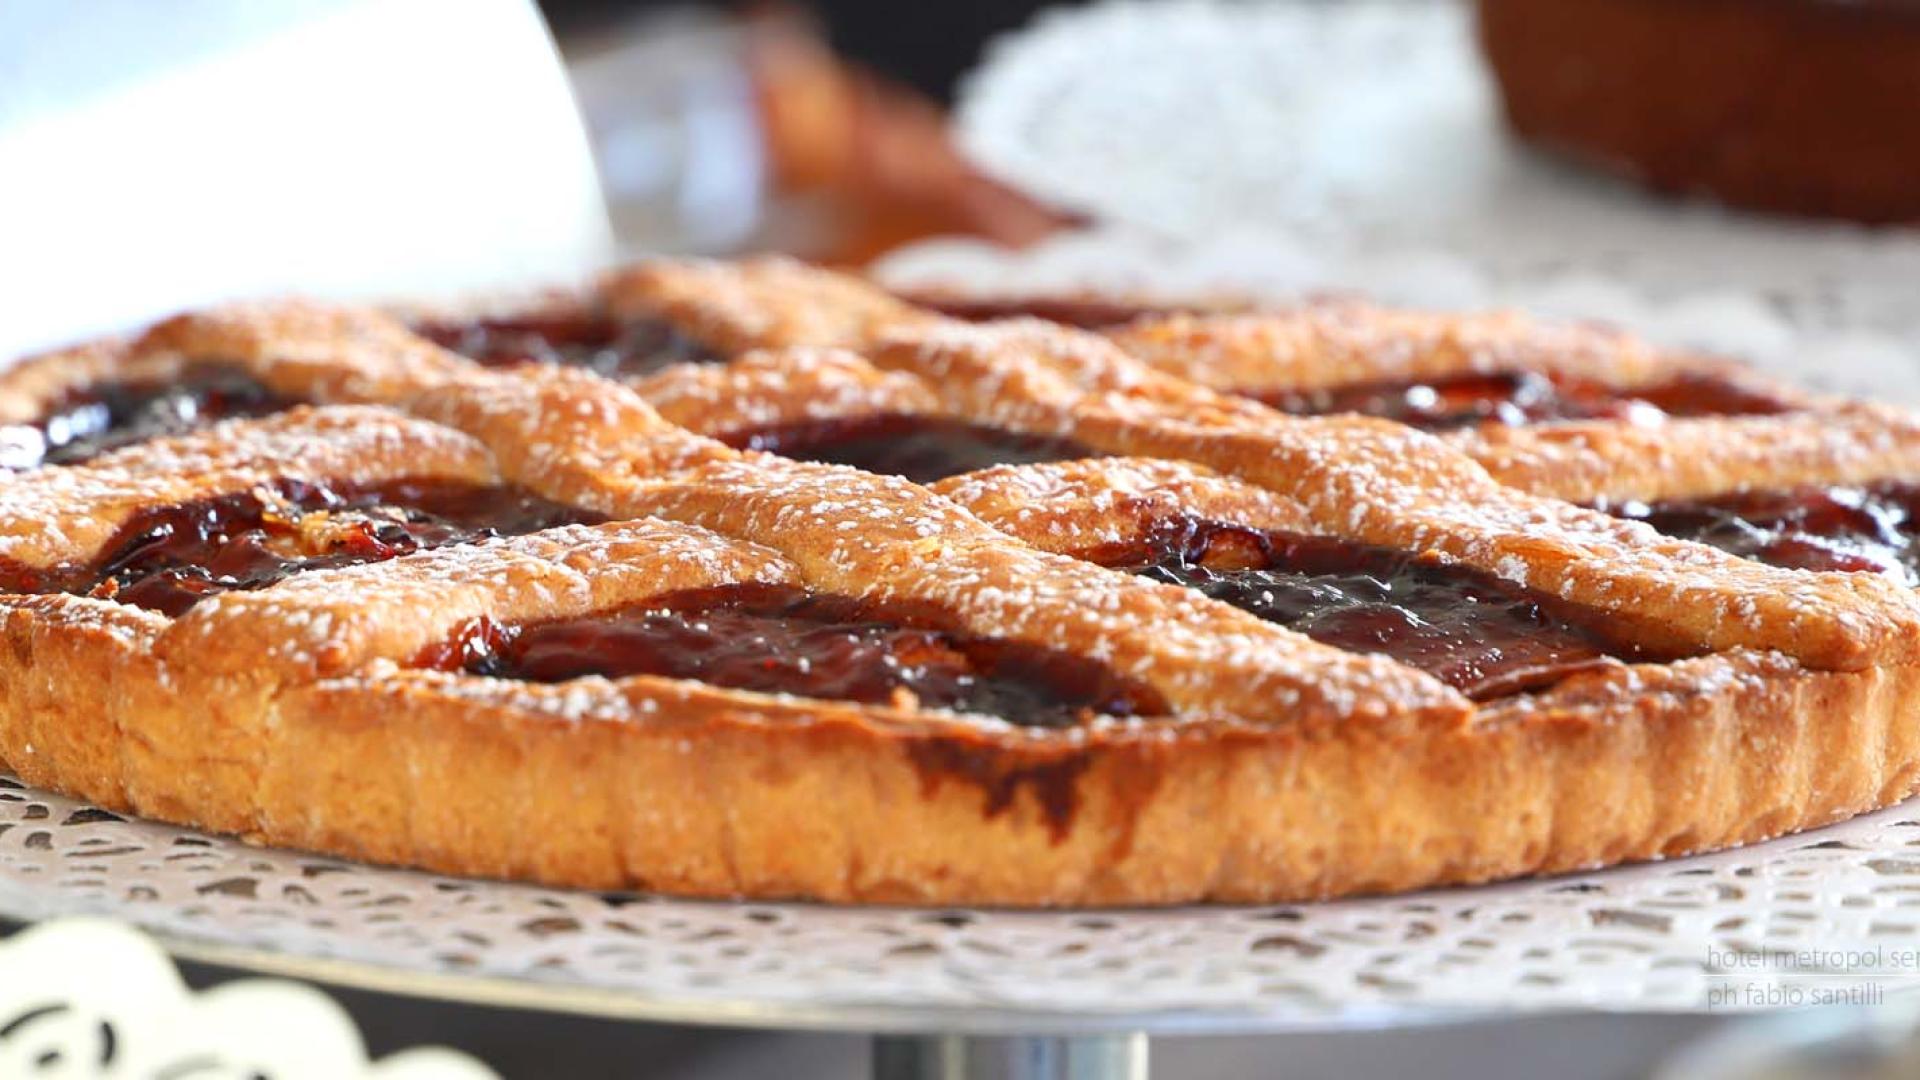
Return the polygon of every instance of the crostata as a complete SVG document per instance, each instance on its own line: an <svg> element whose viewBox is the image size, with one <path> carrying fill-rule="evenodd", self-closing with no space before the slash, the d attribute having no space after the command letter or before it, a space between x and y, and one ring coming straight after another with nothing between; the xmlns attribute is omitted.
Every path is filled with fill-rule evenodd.
<svg viewBox="0 0 1920 1080"><path fill-rule="evenodd" d="M911 298L799 263L651 262L521 310L442 316L274 302L179 316L139 335L28 359L0 376L0 758L25 780L133 813L284 845L447 872L697 896L1034 905L1293 900L1471 882L1705 851L1820 825L1906 797L1920 776L1919 421L1902 412L1803 393L1721 360L1675 354L1600 328L1377 309L1353 302L1177 309L1099 297Z"/></svg>

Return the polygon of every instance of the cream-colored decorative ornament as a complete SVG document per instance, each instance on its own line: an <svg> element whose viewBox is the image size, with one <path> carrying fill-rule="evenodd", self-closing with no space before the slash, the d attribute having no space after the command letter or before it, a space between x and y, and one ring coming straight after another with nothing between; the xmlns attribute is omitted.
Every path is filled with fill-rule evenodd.
<svg viewBox="0 0 1920 1080"><path fill-rule="evenodd" d="M495 1074L469 1057L439 1048L410 1050L369 1064L357 1029L345 1011L319 990L284 980L244 979L195 993L184 984L168 957L151 940L127 925L103 919L71 918L32 926L0 944L0 1076L60 1078L267 1077L277 1080L335 1080L362 1076L371 1080L483 1080Z"/></svg>

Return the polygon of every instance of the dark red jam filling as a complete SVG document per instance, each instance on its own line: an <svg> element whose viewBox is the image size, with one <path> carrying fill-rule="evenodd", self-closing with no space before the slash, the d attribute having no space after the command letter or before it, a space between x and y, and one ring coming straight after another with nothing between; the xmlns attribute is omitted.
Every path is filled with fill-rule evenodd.
<svg viewBox="0 0 1920 1080"><path fill-rule="evenodd" d="M981 713L1029 726L1065 727L1095 716L1153 716L1166 712L1154 691L1122 678L1096 662L1045 648L971 636L940 628L935 616L782 586L738 585L669 594L622 611L516 626L477 620L418 658L422 667L549 683L595 675L612 678L645 675L694 680L725 688L881 705L895 704Z"/></svg>
<svg viewBox="0 0 1920 1080"><path fill-rule="evenodd" d="M1533 372L1469 375L1417 383L1371 383L1319 390L1247 392L1251 396L1285 412L1300 415L1355 413L1381 417L1427 429L1447 429L1483 423L1517 425L1557 420L1618 419L1658 416L1772 415L1788 411L1789 405L1777 398L1713 376L1689 375L1645 387L1623 388L1576 377Z"/></svg>
<svg viewBox="0 0 1920 1080"><path fill-rule="evenodd" d="M873 473L900 476L920 484L1000 464L1028 464L1098 456L1095 452L1067 438L1021 433L949 419L891 414L867 417L811 422L735 434L724 440L737 447L768 451L799 460L852 466Z"/></svg>
<svg viewBox="0 0 1920 1080"><path fill-rule="evenodd" d="M680 362L716 362L722 358L711 349L685 335L663 320L626 321L599 314L571 312L458 322L428 322L415 325L415 331L442 346L487 366L541 363L579 367L607 377L640 377Z"/></svg>
<svg viewBox="0 0 1920 1080"><path fill-rule="evenodd" d="M207 365L185 371L178 378L162 383L107 383L68 392L33 423L0 426L0 467L22 471L46 465L76 464L112 450L154 438L184 433L224 419L263 416L289 408L294 402L278 397L243 371Z"/></svg>
<svg viewBox="0 0 1920 1080"><path fill-rule="evenodd" d="M1920 483L1891 482L1862 487L1807 488L1783 492L1757 492L1710 500L1678 500L1653 503L1629 502L1605 508L1619 516L1644 521L1668 536L1705 543L1740 556L1783 567L1808 570L1882 573L1920 586Z"/></svg>
<svg viewBox="0 0 1920 1080"><path fill-rule="evenodd" d="M1337 540L1181 518L1159 523L1140 541L1085 553L1091 561L1193 589L1323 643L1350 651L1382 654L1431 674L1476 699L1484 700L1547 687L1577 673L1604 667L1610 659L1649 660L1635 649L1612 642L1577 611L1554 598L1438 558Z"/></svg>
<svg viewBox="0 0 1920 1080"><path fill-rule="evenodd" d="M516 489L435 482L401 482L358 489L285 479L269 487L143 511L123 525L93 564L39 569L0 561L0 591L19 593L65 592L111 599L175 617L208 596L228 591L260 588L304 571L391 559L415 551L600 519Z"/></svg>
<svg viewBox="0 0 1920 1080"><path fill-rule="evenodd" d="M1065 325L1094 330L1114 328L1150 315L1167 315L1183 310L1180 306L1088 295L984 296L962 296L906 292L903 298L916 305L956 319L979 322L1025 317L1038 318Z"/></svg>

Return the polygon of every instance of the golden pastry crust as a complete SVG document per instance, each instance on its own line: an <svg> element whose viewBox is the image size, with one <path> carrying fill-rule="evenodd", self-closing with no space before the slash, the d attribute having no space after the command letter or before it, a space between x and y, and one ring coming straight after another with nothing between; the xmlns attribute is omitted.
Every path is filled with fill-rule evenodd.
<svg viewBox="0 0 1920 1080"><path fill-rule="evenodd" d="M131 340L94 343L26 359L0 372L0 423L29 423L67 396L101 383L164 384L198 368L231 368L251 377L280 399L316 403L394 403L470 368L468 362L412 334L402 322L371 309L320 305L301 301L242 304L175 316Z"/></svg>
<svg viewBox="0 0 1920 1080"><path fill-rule="evenodd" d="M599 295L607 310L626 319L665 319L699 342L730 357L753 349L796 345L858 348L883 329L937 320L937 316L899 300L857 278L825 272L781 257L763 257L739 262L666 261L645 263L610 274L600 282Z"/></svg>
<svg viewBox="0 0 1920 1080"><path fill-rule="evenodd" d="M1775 570L1695 544L1665 539L1643 525L1502 486L1476 463L1429 435L1389 422L1358 417L1282 418L1254 402L1220 395L1147 368L1096 336L1028 322L901 333L882 341L873 355L882 367L912 370L928 379L948 401L975 396L981 416L1054 417L1058 428L1082 444L1112 453L1166 458L1206 465L1294 499L1324 527L1372 544L1441 551L1467 565L1615 616L1672 648L1792 648L1795 656L1818 667L1855 668L1882 649L1919 653L1906 612L1915 602L1910 590L1871 575L1811 575ZM1839 617L1864 602L1887 617Z"/></svg>
<svg viewBox="0 0 1920 1080"><path fill-rule="evenodd" d="M726 364L680 364L633 383L635 390L668 421L735 443L753 434L798 424L885 415L939 416L946 412L937 396L921 381L908 374L881 371L850 350L800 347L774 351L758 350Z"/></svg>
<svg viewBox="0 0 1920 1080"><path fill-rule="evenodd" d="M1673 420L1660 425L1576 424L1461 432L1449 439L1504 483L1532 492L1581 503L1698 498L1750 490L1780 490L1806 486L1853 485L1885 480L1920 478L1920 418L1901 410L1857 404L1836 411L1775 417L1738 417Z"/></svg>
<svg viewBox="0 0 1920 1080"><path fill-rule="evenodd" d="M1595 680L1551 698L1486 712L1473 725L1425 724L1381 734L1357 724L1335 734L1215 723L1107 726L1070 741L1025 732L918 726L811 702L710 703L711 690L630 679L584 694L557 686L504 687L416 672L324 681L279 699L263 778L259 835L280 842L448 871L700 896L804 897L846 902L1080 905L1301 900L1548 873L1719 848L1829 822L1903 797L1914 788L1920 738L1906 721L1915 686L1911 667L1814 674L1776 657L1748 653Z"/></svg>
<svg viewBox="0 0 1920 1080"><path fill-rule="evenodd" d="M16 476L0 487L0 557L34 568L83 562L139 510L251 489L283 478L348 479L360 485L398 479L442 479L484 484L501 482L484 447L459 432L384 409L362 406L297 407L263 420L230 422L183 436L154 440L101 456L84 466L40 469Z"/></svg>
<svg viewBox="0 0 1920 1080"><path fill-rule="evenodd" d="M0 424L30 424L75 388L108 378L117 372L129 370L129 347L125 341L107 340L26 357L0 372ZM168 371L155 374L172 374Z"/></svg>
<svg viewBox="0 0 1920 1080"><path fill-rule="evenodd" d="M137 345L137 349L239 366L286 396L321 403L393 403L457 375L468 367L464 360L413 334L402 321L372 309L323 305L294 301L234 305L204 313L188 313L157 325Z"/></svg>
<svg viewBox="0 0 1920 1080"><path fill-rule="evenodd" d="M1680 375L1709 376L1792 402L1804 396L1739 364L1698 354L1658 349L1631 335L1594 324L1543 322L1513 311L1460 314L1390 309L1351 300L1332 300L1279 311L1224 315L1180 314L1135 322L1107 335L1125 351L1153 367L1218 389L1257 394L1371 384L1415 383L1458 376L1530 373L1570 376L1624 389L1669 381Z"/></svg>
<svg viewBox="0 0 1920 1080"><path fill-rule="evenodd" d="M26 779L123 809L285 844L451 872L700 895L927 903L1122 904L1303 899L1485 880L1712 849L1824 823L1907 795L1920 777L1920 734L1909 721L1920 681L1920 599L1878 577L1776 570L1496 482L1460 445L1376 419L1295 419L1141 362L1102 337L1029 320L977 327L935 318L850 280L771 261L738 267L659 264L608 280L607 306L672 321L723 351L763 349L719 365L676 367L626 385L564 368L481 369L413 337L389 317L308 307L235 309L176 321L138 340L132 352L247 364L305 379L311 396L391 404L297 409L0 480L0 556L33 568L87 562L133 511L284 480L438 479L514 486L612 519L295 575L263 588L219 594L171 618L104 599L63 595L0 596L0 755ZM1086 657L1152 692L1168 713L1042 729L973 714L770 695L648 675L538 683L428 670L421 653L480 618L510 623L611 612L682 589L771 584L938 612L959 632ZM1181 515L1430 553L1604 614L1623 640L1687 660L1604 664L1541 691L1476 702L1414 667L1321 644L1191 590L1095 566L1072 555ZM926 488L853 470L740 451L703 436L881 412L1062 436L1119 457L985 470ZM117 371L123 346L35 362L73 385ZM1862 454L1893 466L1906 453L1855 412Z"/></svg>
<svg viewBox="0 0 1920 1080"><path fill-rule="evenodd" d="M1316 715L1317 701L1352 703L1358 685L1385 679L1412 702L1458 706L1458 697L1420 673L1323 647L1180 589L1157 586L1037 553L915 485L854 470L735 451L661 421L631 391L590 377L558 371L477 378L418 404L428 414L476 435L492 449L509 477L539 494L618 518L661 517L775 548L800 567L806 585L835 594L936 606L973 634L1039 645L1081 643L1120 674L1140 679L1182 711L1250 710L1256 716L1282 705L1296 721ZM542 420L556 416L581 416L581 422L561 429ZM1311 678L1287 671L1302 664L1316 669ZM574 463L564 471L544 467L555 460ZM1376 711L1363 700L1357 713Z"/></svg>

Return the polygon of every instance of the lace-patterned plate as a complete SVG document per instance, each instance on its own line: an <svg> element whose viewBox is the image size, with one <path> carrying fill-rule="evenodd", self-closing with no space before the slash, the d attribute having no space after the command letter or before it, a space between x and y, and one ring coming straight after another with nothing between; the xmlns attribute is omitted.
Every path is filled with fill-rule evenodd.
<svg viewBox="0 0 1920 1080"><path fill-rule="evenodd" d="M1920 926L1920 804L1910 803L1819 832L1718 855L1534 882L1317 905L1096 913L920 910L673 901L446 878L270 849L120 817L0 780L0 913L27 920L85 911L143 925L183 955L404 992L678 1021L871 1029L1244 1031L1438 1021L1485 1009L1585 1007L1686 1010L1704 1007L1731 967L1740 986L1820 989L1842 974L1890 991L1920 984L1920 971L1753 970L1730 958L1763 950L1855 950L1911 938Z"/></svg>

